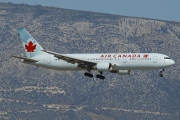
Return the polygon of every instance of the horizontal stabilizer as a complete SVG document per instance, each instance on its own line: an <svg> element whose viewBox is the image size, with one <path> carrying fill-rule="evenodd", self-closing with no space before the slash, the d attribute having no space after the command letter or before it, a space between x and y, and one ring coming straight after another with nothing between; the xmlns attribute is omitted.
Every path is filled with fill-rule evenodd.
<svg viewBox="0 0 180 120"><path fill-rule="evenodd" d="M14 56L12 56L12 57L20 59L23 59L24 61L31 62L39 62L36 60L24 57Z"/></svg>

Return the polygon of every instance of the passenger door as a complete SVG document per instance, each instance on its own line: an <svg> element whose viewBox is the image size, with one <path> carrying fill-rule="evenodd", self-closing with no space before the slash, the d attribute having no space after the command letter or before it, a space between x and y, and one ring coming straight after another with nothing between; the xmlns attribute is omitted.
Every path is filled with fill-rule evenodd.
<svg viewBox="0 0 180 120"><path fill-rule="evenodd" d="M123 63L126 63L127 61L127 57L124 57L123 59Z"/></svg>
<svg viewBox="0 0 180 120"><path fill-rule="evenodd" d="M153 63L157 63L157 56L154 56L153 59Z"/></svg>
<svg viewBox="0 0 180 120"><path fill-rule="evenodd" d="M50 64L51 62L51 57L48 57L47 60L47 64Z"/></svg>

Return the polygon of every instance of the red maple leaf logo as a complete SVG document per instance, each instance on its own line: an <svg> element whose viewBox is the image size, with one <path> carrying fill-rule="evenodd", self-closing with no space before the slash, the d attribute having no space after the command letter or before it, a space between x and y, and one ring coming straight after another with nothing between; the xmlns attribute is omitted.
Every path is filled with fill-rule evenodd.
<svg viewBox="0 0 180 120"><path fill-rule="evenodd" d="M27 52L34 52L34 51L36 48L36 44L33 44L31 40L29 43L25 45L25 48Z"/></svg>
<svg viewBox="0 0 180 120"><path fill-rule="evenodd" d="M148 54L144 54L143 56L144 58L148 58L149 55Z"/></svg>

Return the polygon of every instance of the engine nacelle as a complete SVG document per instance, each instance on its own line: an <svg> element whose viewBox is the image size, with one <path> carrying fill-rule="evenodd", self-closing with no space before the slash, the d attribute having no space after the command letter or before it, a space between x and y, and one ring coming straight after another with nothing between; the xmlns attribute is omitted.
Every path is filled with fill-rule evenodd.
<svg viewBox="0 0 180 120"><path fill-rule="evenodd" d="M97 70L100 71L111 71L112 69L112 65L109 63L98 63L96 67Z"/></svg>
<svg viewBox="0 0 180 120"><path fill-rule="evenodd" d="M130 75L130 70L113 70L109 72L116 73L119 75Z"/></svg>

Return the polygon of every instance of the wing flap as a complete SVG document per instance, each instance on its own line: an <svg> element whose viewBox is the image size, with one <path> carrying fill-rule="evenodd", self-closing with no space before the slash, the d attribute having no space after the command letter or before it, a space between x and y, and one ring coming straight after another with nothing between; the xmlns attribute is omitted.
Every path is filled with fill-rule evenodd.
<svg viewBox="0 0 180 120"><path fill-rule="evenodd" d="M23 59L24 61L31 62L39 62L36 60L24 57L14 56L12 56L12 57L20 59Z"/></svg>

